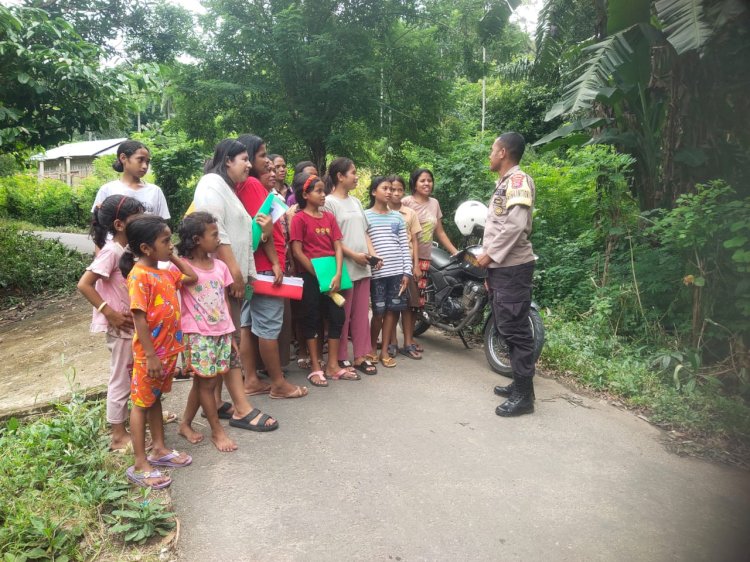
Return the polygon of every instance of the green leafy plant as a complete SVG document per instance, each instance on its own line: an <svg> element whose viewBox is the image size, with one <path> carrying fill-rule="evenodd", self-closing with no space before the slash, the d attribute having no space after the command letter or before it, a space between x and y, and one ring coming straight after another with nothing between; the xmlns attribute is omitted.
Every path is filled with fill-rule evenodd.
<svg viewBox="0 0 750 562"><path fill-rule="evenodd" d="M174 513L170 512L160 499L150 499L150 489L144 489L142 497L125 501L120 508L112 511L111 515L105 516L105 520L112 525L109 530L110 533L121 534L124 541L142 544L155 535L166 536L175 526Z"/></svg>

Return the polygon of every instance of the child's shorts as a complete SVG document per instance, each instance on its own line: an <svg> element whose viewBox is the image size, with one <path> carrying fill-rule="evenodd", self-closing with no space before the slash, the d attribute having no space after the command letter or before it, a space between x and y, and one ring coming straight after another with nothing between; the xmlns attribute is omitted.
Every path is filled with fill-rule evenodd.
<svg viewBox="0 0 750 562"><path fill-rule="evenodd" d="M399 296L399 292L403 275L394 275L385 277L371 279L371 294L373 315L380 316L389 311L397 312L402 311L406 308L407 302L407 298L406 291Z"/></svg>
<svg viewBox="0 0 750 562"><path fill-rule="evenodd" d="M170 391L171 389L174 372L178 357L178 353L171 356L160 359L162 366L162 374L158 377L150 377L148 374L147 362L138 358L134 359L131 383L131 400L134 406L145 408L149 408L155 404L156 400L160 399L161 395Z"/></svg>
<svg viewBox="0 0 750 562"><path fill-rule="evenodd" d="M230 368L230 362L232 351L232 333L218 336L206 336L199 334L189 333L184 335L186 347L184 357L186 372L205 378L212 378L227 373Z"/></svg>

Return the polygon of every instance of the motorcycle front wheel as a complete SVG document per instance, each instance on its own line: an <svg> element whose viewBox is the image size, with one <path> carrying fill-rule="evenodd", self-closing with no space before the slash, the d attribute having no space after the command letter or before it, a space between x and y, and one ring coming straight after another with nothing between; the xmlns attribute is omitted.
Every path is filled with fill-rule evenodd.
<svg viewBox="0 0 750 562"><path fill-rule="evenodd" d="M486 358L493 371L500 374L508 377L512 377L512 371L507 344L497 331L493 319L490 318L484 330L484 345ZM534 339L534 361L538 360L542 350L545 336L543 323L540 314L536 309L532 308L529 313L529 319Z"/></svg>

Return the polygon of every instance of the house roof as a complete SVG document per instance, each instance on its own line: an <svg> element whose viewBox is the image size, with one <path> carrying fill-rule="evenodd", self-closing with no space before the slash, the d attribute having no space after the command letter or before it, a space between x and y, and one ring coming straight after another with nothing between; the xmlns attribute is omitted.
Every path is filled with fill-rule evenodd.
<svg viewBox="0 0 750 562"><path fill-rule="evenodd" d="M32 156L30 160L39 161L43 161L52 160L69 157L94 157L109 154L115 154L118 145L128 138L119 138L117 139L109 139L71 143L65 144L49 150L43 153L39 153Z"/></svg>

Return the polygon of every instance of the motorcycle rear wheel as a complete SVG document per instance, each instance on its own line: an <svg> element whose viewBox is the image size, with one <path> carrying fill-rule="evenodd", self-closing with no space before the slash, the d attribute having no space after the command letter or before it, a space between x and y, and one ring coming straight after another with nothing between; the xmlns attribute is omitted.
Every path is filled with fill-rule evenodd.
<svg viewBox="0 0 750 562"><path fill-rule="evenodd" d="M414 330L414 336L417 337L425 333L430 327L430 323L423 309L420 309L418 313L417 313Z"/></svg>
<svg viewBox="0 0 750 562"><path fill-rule="evenodd" d="M492 370L497 373L512 378L512 370L509 357L507 344L497 331L492 318L487 323L484 332L484 346L486 358ZM544 327L540 314L536 309L532 308L529 313L529 319L534 339L534 360L536 362L541 354L544 343L545 336Z"/></svg>

